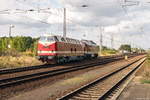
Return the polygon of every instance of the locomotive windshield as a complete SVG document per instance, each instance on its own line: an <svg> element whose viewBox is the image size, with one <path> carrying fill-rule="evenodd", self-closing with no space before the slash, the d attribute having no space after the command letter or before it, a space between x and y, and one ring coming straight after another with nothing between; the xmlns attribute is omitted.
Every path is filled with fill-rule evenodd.
<svg viewBox="0 0 150 100"><path fill-rule="evenodd" d="M55 40L55 38L54 37L50 37L42 36L41 38L40 36L40 41L45 42L54 42Z"/></svg>

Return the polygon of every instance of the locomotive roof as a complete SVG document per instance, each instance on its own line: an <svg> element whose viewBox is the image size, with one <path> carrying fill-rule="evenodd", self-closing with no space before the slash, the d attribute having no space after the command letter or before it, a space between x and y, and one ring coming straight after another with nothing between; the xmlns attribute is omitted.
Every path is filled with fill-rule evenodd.
<svg viewBox="0 0 150 100"><path fill-rule="evenodd" d="M76 44L80 44L84 43L88 45L92 45L96 46L96 43L91 40L80 40L67 37L65 39L63 36L55 35L43 35L46 37L57 37L57 41L63 42L67 42Z"/></svg>
<svg viewBox="0 0 150 100"><path fill-rule="evenodd" d="M82 42L80 40L74 39L73 38L68 38L68 37L64 38L63 36L58 36L58 35L45 35L44 37L55 37L56 41L59 41L59 42L68 42L68 43L73 43L73 44L82 44ZM43 37L43 36L42 37Z"/></svg>
<svg viewBox="0 0 150 100"><path fill-rule="evenodd" d="M95 45L96 47L97 44L91 40L80 40L83 42L89 45Z"/></svg>

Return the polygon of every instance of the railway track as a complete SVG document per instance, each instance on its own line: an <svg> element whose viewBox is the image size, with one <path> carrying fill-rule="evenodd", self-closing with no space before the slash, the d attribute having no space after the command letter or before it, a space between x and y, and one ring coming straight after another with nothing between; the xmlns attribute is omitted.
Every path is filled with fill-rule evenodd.
<svg viewBox="0 0 150 100"><path fill-rule="evenodd" d="M104 100L110 98L111 92L112 94L114 90L119 87L119 85L123 82L131 75L132 75L132 73L144 63L145 59L146 58L142 58L140 59L139 59L129 64L118 69L113 72L109 73L108 74L103 76L104 77L101 77L90 83L85 85L80 88L76 89L76 90L71 92L64 96L58 99L61 100Z"/></svg>
<svg viewBox="0 0 150 100"><path fill-rule="evenodd" d="M12 77L0 79L0 89L7 88L11 86L18 85L22 83L25 83L31 81L42 79L49 77L60 75L62 74L71 72L80 70L88 68L95 66L96 66L109 63L110 62L116 61L124 58L121 56L118 57L108 58L104 59L106 60L103 59L103 60L96 63L94 62L95 63L90 63L82 65L80 65L69 67L59 69L47 71L41 72L32 73L24 75ZM5 72L4 74L6 74Z"/></svg>
<svg viewBox="0 0 150 100"><path fill-rule="evenodd" d="M25 67L16 68L6 69L0 69L0 75L6 74L10 74L19 72L23 72L28 71L40 69L52 67L56 67L60 65L66 65L64 64L47 64L43 65L31 66L27 67L29 66ZM110 59L120 58L124 57L121 55L117 55L119 56L107 56L99 58L96 59L100 59L101 61L101 59L105 60Z"/></svg>
<svg viewBox="0 0 150 100"><path fill-rule="evenodd" d="M3 75L1 76L0 83L0 88L1 94L0 92L0 97L2 100L6 98L8 98L12 96L17 93L20 93L24 91L28 91L28 90L40 87L47 84L50 84L58 80L64 78L64 80L66 76L68 77L76 75L76 74L73 73L80 73L85 72L89 70L100 68L101 67L97 65L109 64L107 63L115 61L120 62L121 59L125 58L123 57L115 57L114 59L110 59L104 60L104 59L98 62L97 61L92 63L91 62L87 64L87 63L83 65L76 66L72 66L66 67L62 69L53 70L49 71L48 70L43 72L37 72L39 73L32 71L34 72L27 75L17 76L18 77L11 76L13 74L8 74L10 77L2 77ZM132 59L131 60L130 62L140 58L144 56L145 55L139 55L139 56L131 58L128 60ZM3 76L7 75L7 74L3 74L5 75ZM113 63L116 64L116 62ZM17 73L18 75L20 74L18 73ZM104 67L103 65L102 68ZM117 61L118 59L119 61ZM124 61L123 59L122 61Z"/></svg>
<svg viewBox="0 0 150 100"><path fill-rule="evenodd" d="M116 61L124 58L122 57L116 57L118 58L109 59L111 58L107 59L106 59L102 61L100 61L96 63L85 64L83 65L75 66L64 68L54 70L41 72L29 74L27 75L18 76L9 78L1 79L0 80L0 89L7 88L11 86L18 85L22 83L23 83L27 82L41 79L54 76L62 74L71 72L80 70L88 68L95 66L96 66L109 63L110 62Z"/></svg>
<svg viewBox="0 0 150 100"><path fill-rule="evenodd" d="M7 69L0 69L0 75L8 74L12 74L15 73L29 71L34 70L47 69L45 68L58 67L60 65L64 65L64 66L67 64L50 64L52 65L48 64L43 65L34 66L24 67L17 68ZM98 58L96 58L100 60L115 59L123 59L124 57L124 55L116 55L118 56L114 55L116 56L106 56ZM133 55L129 55L129 57L138 56L135 54Z"/></svg>

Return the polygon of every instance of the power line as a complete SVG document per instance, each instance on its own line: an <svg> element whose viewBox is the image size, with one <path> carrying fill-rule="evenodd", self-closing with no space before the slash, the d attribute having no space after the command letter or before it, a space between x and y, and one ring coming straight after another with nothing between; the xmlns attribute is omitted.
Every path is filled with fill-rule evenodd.
<svg viewBox="0 0 150 100"><path fill-rule="evenodd" d="M123 1L123 5L120 0L117 0L118 4L119 2L119 7L120 5L122 9L125 14L132 23L132 21L133 19L132 20L131 15L130 17L127 9L127 7L131 6L135 6L140 4L140 2L138 1L124 0ZM142 28L141 26L139 30L142 32L143 31ZM136 27L138 27L133 24L133 23L131 24Z"/></svg>

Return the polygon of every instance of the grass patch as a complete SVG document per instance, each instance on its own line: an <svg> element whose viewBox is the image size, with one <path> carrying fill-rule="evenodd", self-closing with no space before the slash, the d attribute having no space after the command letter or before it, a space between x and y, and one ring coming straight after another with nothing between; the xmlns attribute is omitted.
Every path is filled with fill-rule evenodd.
<svg viewBox="0 0 150 100"><path fill-rule="evenodd" d="M29 50L25 52L19 52L14 49L8 49L8 50L1 52L0 59L0 69L3 68L14 68L19 67L30 66L39 65L43 64L43 63L39 61L39 60L35 58L35 54L31 51Z"/></svg>
<svg viewBox="0 0 150 100"><path fill-rule="evenodd" d="M106 56L115 55L119 52L118 51L110 49L106 49L108 50L102 50L102 54L101 55L99 51L99 54L101 56Z"/></svg>
<svg viewBox="0 0 150 100"><path fill-rule="evenodd" d="M146 83L150 84L150 55L147 55L147 58L143 66L143 69L141 75L142 77L140 81L142 82L140 83Z"/></svg>
<svg viewBox="0 0 150 100"><path fill-rule="evenodd" d="M0 68L13 68L20 67L29 66L40 65L43 63L41 62L34 57L28 56L22 55L24 56L13 57L15 56L1 56L0 59Z"/></svg>
<svg viewBox="0 0 150 100"><path fill-rule="evenodd" d="M145 83L150 84L150 80L141 80L141 83L144 84Z"/></svg>

